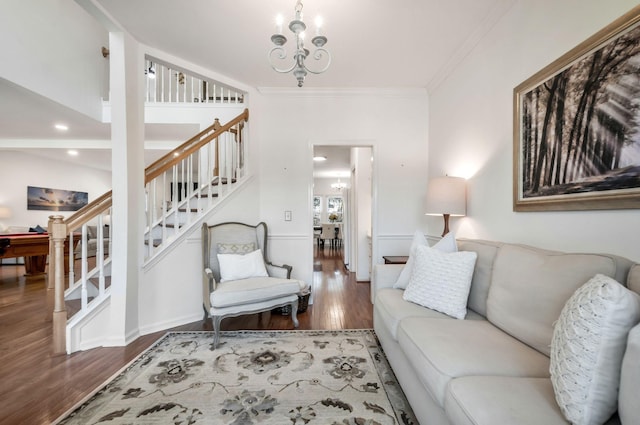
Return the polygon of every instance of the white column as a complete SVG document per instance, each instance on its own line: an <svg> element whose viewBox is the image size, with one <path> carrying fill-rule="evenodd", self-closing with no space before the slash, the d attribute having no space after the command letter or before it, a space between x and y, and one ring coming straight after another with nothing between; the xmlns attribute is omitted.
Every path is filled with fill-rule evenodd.
<svg viewBox="0 0 640 425"><path fill-rule="evenodd" d="M372 231L371 224L372 198L372 181L371 148L354 148L356 159L356 182L357 230L357 254L356 277L357 281L365 281L370 279L371 255L369 239Z"/></svg>
<svg viewBox="0 0 640 425"><path fill-rule="evenodd" d="M112 267L110 332L107 343L111 345L124 345L138 337L138 309L139 297L138 290L141 274L145 206L144 185L144 58L140 45L128 34L121 32L110 32L110 81L112 160L112 174L113 200L111 232L113 250L111 251Z"/></svg>

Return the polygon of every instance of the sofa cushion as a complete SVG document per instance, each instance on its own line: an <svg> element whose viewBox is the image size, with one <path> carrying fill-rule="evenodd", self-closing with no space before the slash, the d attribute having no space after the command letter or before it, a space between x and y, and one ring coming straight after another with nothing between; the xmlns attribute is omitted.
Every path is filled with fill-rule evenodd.
<svg viewBox="0 0 640 425"><path fill-rule="evenodd" d="M640 394L640 325L636 325L629 333L627 341L627 345L622 364L621 378L618 402L618 406L620 418L624 424L631 424L640 418L640 403L638 403L638 394Z"/></svg>
<svg viewBox="0 0 640 425"><path fill-rule="evenodd" d="M553 330L552 324L557 320L565 303L575 291L592 277L599 273L612 277L616 271L615 261L611 257L594 254L565 254L542 250L536 248L505 244L500 249L494 263L493 277L487 300L487 318L494 324L515 337L548 356Z"/></svg>
<svg viewBox="0 0 640 425"><path fill-rule="evenodd" d="M464 319L467 312L467 301L477 254L473 252L463 252L445 253L430 247L418 246L415 252L415 258L412 273L407 287L404 294L404 299L443 313L458 319Z"/></svg>
<svg viewBox="0 0 640 425"><path fill-rule="evenodd" d="M640 297L611 278L601 275L596 275L574 293L563 308L554 330L551 348L550 370L552 382L558 404L565 417L572 423L583 425L599 425L612 416L617 409L617 394L620 381L621 366L630 329L640 321Z"/></svg>
<svg viewBox="0 0 640 425"><path fill-rule="evenodd" d="M429 247L428 243L423 233L419 230L415 232L410 249L409 257L405 265L393 287L400 289L406 289L413 271L417 247ZM457 246L454 232L450 232L435 244L432 248L446 253L450 253L457 252Z"/></svg>
<svg viewBox="0 0 640 425"><path fill-rule="evenodd" d="M447 391L445 401L445 409L447 417L452 424L459 425L486 425L507 424L530 425L563 425L567 423L555 400L551 381L547 378L530 378L495 376L468 376L452 380Z"/></svg>
<svg viewBox="0 0 640 425"><path fill-rule="evenodd" d="M395 340L397 340L397 330L401 320L407 317L448 318L449 316L431 309L423 307L403 299L403 293L402 289L385 288L378 291L375 302L376 309L380 314L380 316L383 320L385 325ZM468 309L465 319L470 320L485 320L482 316Z"/></svg>
<svg viewBox="0 0 640 425"><path fill-rule="evenodd" d="M479 240L468 240L462 239L458 241L458 249L461 251L472 251L477 253L477 258L473 276L472 283L468 300L468 308L486 317L487 313L487 299L491 280L495 258L502 244L498 242L485 241Z"/></svg>
<svg viewBox="0 0 640 425"><path fill-rule="evenodd" d="M549 358L502 331L487 321L471 320L459 320L409 317L401 321L397 333L397 341L425 388L440 406L444 405L447 384L454 378L473 375L492 375L534 377L549 377Z"/></svg>
<svg viewBox="0 0 640 425"><path fill-rule="evenodd" d="M251 278L235 281L230 281L219 283L214 291L210 295L211 306L217 308L227 307L254 302L259 302L294 294L298 294L306 285L304 282L292 279L284 279L268 277L259 277L257 278Z"/></svg>
<svg viewBox="0 0 640 425"><path fill-rule="evenodd" d="M90 239L96 239L97 237L97 226L93 225L87 225L86 229L87 233L87 238Z"/></svg>
<svg viewBox="0 0 640 425"><path fill-rule="evenodd" d="M628 273L627 280L627 287L637 293L640 293L640 264L634 264L630 269Z"/></svg>

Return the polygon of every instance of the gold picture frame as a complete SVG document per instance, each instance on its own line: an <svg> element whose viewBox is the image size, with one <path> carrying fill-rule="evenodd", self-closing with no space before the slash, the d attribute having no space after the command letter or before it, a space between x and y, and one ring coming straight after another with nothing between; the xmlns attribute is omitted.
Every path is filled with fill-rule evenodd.
<svg viewBox="0 0 640 425"><path fill-rule="evenodd" d="M514 90L513 189L513 211L591 210L640 208L640 7L639 5L519 85Z"/></svg>

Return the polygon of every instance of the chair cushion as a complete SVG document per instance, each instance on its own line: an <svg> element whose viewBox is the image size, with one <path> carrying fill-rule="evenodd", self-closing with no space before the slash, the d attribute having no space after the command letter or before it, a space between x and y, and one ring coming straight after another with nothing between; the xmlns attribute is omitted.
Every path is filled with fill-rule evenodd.
<svg viewBox="0 0 640 425"><path fill-rule="evenodd" d="M378 291L375 302L376 307L393 338L397 340L397 330L401 320L407 317L439 318L443 319L450 318L446 314L427 308L421 306L403 299L403 293L402 289L384 288ZM468 309L465 319L472 320L485 320L482 316Z"/></svg>
<svg viewBox="0 0 640 425"><path fill-rule="evenodd" d="M284 279L268 277L258 277L232 281L221 282L217 285L216 290L210 294L211 306L217 308L221 308L258 302L294 294L298 294L307 285L303 282L292 279Z"/></svg>
<svg viewBox="0 0 640 425"><path fill-rule="evenodd" d="M567 425L566 421L555 401L554 394L551 382L548 378L530 378L495 376L468 376L452 380L447 391L445 402L445 409L447 417L452 424L461 425L486 425L507 424L530 425Z"/></svg>
<svg viewBox="0 0 640 425"><path fill-rule="evenodd" d="M467 320L433 319L410 317L401 321L397 333L398 342L425 388L439 405L443 407L448 383L454 378L473 375L519 376L524 377L549 377L549 358L497 328L488 321L480 320Z"/></svg>

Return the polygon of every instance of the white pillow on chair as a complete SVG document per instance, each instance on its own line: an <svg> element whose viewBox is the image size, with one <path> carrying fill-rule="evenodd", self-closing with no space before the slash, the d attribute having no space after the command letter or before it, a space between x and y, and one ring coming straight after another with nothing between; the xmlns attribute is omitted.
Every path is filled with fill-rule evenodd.
<svg viewBox="0 0 640 425"><path fill-rule="evenodd" d="M217 254L218 261L220 266L220 270L221 282L244 279L255 277L267 277L268 275L264 262L262 251L259 249L245 255L237 254Z"/></svg>

